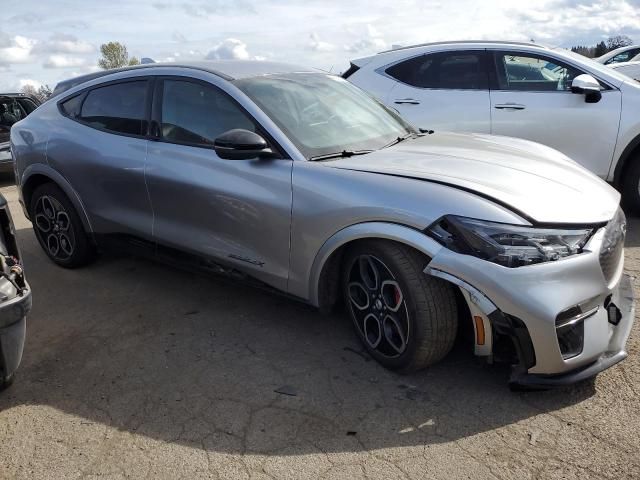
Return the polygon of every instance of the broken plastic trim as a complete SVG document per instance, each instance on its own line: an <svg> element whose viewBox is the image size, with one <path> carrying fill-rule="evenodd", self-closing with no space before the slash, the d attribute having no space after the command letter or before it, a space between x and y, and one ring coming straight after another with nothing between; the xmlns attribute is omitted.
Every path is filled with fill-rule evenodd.
<svg viewBox="0 0 640 480"><path fill-rule="evenodd" d="M532 341L527 328L523 321L516 317L504 313L487 297L477 289L463 280L455 276L440 270L427 266L423 271L424 273L441 278L454 284L467 291L471 300L488 318L494 332L499 335L503 335L510 338L515 348L519 363L512 367L512 379L536 365L536 359L535 352Z"/></svg>
<svg viewBox="0 0 640 480"><path fill-rule="evenodd" d="M498 310L494 303L480 291L465 281L444 271L427 266L423 271L426 274L441 278L458 286L466 290L469 294L471 301L488 317L494 312Z"/></svg>

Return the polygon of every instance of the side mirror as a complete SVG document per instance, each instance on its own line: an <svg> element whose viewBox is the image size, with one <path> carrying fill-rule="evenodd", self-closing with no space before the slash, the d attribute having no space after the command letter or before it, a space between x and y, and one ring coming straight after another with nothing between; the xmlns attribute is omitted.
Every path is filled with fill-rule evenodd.
<svg viewBox="0 0 640 480"><path fill-rule="evenodd" d="M269 148L265 139L256 133L243 129L233 129L223 133L214 140L214 149L216 153L220 158L232 160L242 160L260 158L274 158L276 154Z"/></svg>
<svg viewBox="0 0 640 480"><path fill-rule="evenodd" d="M600 84L595 78L588 74L582 74L575 77L572 82L571 89L572 93L581 94L585 94L585 103L597 103L602 97Z"/></svg>

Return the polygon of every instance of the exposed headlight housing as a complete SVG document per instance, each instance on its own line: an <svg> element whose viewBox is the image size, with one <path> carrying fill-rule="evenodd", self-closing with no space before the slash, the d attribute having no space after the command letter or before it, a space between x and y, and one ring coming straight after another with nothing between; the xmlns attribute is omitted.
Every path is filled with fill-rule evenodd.
<svg viewBox="0 0 640 480"><path fill-rule="evenodd" d="M557 260L580 253L593 232L593 228L562 229L538 228L516 225L497 223L457 216L447 215L434 222L426 231L429 235L450 249L459 253L472 255L506 267L512 268Z"/></svg>

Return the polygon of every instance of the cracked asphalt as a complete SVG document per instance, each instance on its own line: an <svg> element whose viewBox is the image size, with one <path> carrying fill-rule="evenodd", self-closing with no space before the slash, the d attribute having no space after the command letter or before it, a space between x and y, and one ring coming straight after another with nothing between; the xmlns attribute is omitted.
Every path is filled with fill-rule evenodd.
<svg viewBox="0 0 640 480"><path fill-rule="evenodd" d="M22 366L14 386L0 394L0 478L42 479L75 478L296 479L300 478L389 479L530 479L640 478L640 322L636 323L628 344L629 358L591 381L568 388L536 393L512 393L506 387L508 369L485 364L460 345L440 364L418 374L403 377L383 369L363 353L344 315L324 316L302 304L213 277L208 277L129 257L104 257L86 269L68 271L47 261L17 203L16 189L6 181L0 190L9 200L34 297ZM631 219L626 252L626 270L640 276L640 219Z"/></svg>

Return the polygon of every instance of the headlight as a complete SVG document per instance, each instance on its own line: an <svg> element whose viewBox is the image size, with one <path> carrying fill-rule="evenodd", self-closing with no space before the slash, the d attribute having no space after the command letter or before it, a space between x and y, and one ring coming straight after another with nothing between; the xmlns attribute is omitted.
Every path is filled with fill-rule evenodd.
<svg viewBox="0 0 640 480"><path fill-rule="evenodd" d="M427 229L429 235L452 250L461 253L471 255L511 268L552 261L580 253L593 232L593 229L546 229L490 222L463 217L448 215L438 220Z"/></svg>

